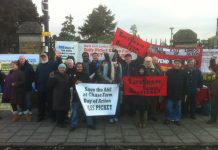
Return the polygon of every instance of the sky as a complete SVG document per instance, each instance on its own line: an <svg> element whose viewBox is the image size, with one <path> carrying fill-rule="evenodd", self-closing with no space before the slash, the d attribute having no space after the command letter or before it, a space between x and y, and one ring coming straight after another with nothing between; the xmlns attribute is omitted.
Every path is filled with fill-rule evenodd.
<svg viewBox="0 0 218 150"><path fill-rule="evenodd" d="M197 33L199 39L207 39L215 35L217 26L218 10L218 0L49 0L50 31L52 35L57 34L58 35L61 29L61 25L65 20L65 16L71 14L74 19L73 22L78 32L78 27L82 25L94 8L96 8L101 4L105 6L112 11L113 14L115 14L115 21L117 22L117 26L128 32L130 31L131 25L135 24L137 27L138 33L142 39L150 41L152 38L153 42L157 39L157 41L163 40L166 38L168 43L170 36L170 27L174 27L174 33L181 29L191 29ZM40 15L42 15L41 6L41 0L32 0L36 6Z"/></svg>

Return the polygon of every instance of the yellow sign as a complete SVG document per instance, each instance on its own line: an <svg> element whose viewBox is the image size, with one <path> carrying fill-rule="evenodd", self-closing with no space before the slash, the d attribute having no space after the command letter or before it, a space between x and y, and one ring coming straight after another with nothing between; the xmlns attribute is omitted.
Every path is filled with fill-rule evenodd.
<svg viewBox="0 0 218 150"><path fill-rule="evenodd" d="M49 32L42 32L42 36L51 36L51 33Z"/></svg>

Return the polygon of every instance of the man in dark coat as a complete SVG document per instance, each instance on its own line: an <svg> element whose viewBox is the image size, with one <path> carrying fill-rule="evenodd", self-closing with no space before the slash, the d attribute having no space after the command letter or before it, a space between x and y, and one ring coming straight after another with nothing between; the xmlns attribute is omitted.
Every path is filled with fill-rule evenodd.
<svg viewBox="0 0 218 150"><path fill-rule="evenodd" d="M185 117L188 113L190 116L190 118L195 119L196 119L195 113L196 107L196 95L198 90L199 92L201 87L202 88L203 83L203 79L201 71L195 67L196 63L195 59L191 58L187 60L187 65L188 65L186 69L185 68L186 78L186 96L185 100L182 101L182 112Z"/></svg>
<svg viewBox="0 0 218 150"><path fill-rule="evenodd" d="M180 125L181 113L181 101L183 97L185 88L185 74L183 70L181 70L181 60L177 59L175 60L174 61L174 67L166 72L166 74L168 78L168 83L167 81L168 87L167 92L168 90L168 92L166 104L165 121L166 124L173 122L177 125Z"/></svg>
<svg viewBox="0 0 218 150"><path fill-rule="evenodd" d="M157 121L157 106L159 97L155 96L146 96L145 98L148 102L148 119L150 120ZM147 57L144 58L145 74L145 76L158 76L162 75L160 73L154 65L153 66L152 58L147 56Z"/></svg>
<svg viewBox="0 0 218 150"><path fill-rule="evenodd" d="M57 126L62 127L66 127L65 122L65 117L66 113L69 109L70 103L70 85L69 78L65 71L66 69L66 68L65 64L60 64L58 67L58 71L50 73L49 84L49 85L53 90L53 105L52 107L55 112L56 116Z"/></svg>
<svg viewBox="0 0 218 150"><path fill-rule="evenodd" d="M52 97L51 99L52 93L52 89L50 89L48 88L48 84L49 74L54 71L57 70L58 65L61 63L62 63L62 61L60 53L56 52L56 61L49 61L48 57L46 53L42 53L40 56L41 60L41 63L37 66L36 73L36 85L38 92L38 121L42 121L44 119L45 115L46 104L48 103L48 108L51 116L49 117L53 117L52 109ZM55 118L51 118L53 119Z"/></svg>
<svg viewBox="0 0 218 150"><path fill-rule="evenodd" d="M98 59L98 52L97 54L96 52L92 54L92 58L93 58L89 65L89 76L91 80L92 83L100 83L99 68L100 70L101 63Z"/></svg>
<svg viewBox="0 0 218 150"><path fill-rule="evenodd" d="M83 62L84 72L89 75L90 74L89 71L89 63L90 65L89 53L85 52L84 53L83 51L82 56L83 61L82 64Z"/></svg>
<svg viewBox="0 0 218 150"><path fill-rule="evenodd" d="M33 68L29 63L24 56L20 56L18 61L20 70L23 72L24 72L25 76L25 101L26 107L31 114L32 108L32 104L31 100L32 92L32 84L34 80L34 72Z"/></svg>
<svg viewBox="0 0 218 150"><path fill-rule="evenodd" d="M121 64L122 68L122 73L123 77L130 77L138 74L137 73L138 66L142 64L143 62L143 58L142 58L138 56L137 59L133 60L132 59L132 55L129 53L125 55L124 60L118 55L118 62ZM128 108L128 114L130 115L134 115L135 111L135 109L133 107L134 101L133 103L134 96L124 96L124 100L122 105L121 106L122 111L126 110L125 109L125 105L127 104ZM119 53L115 50L115 51L117 54Z"/></svg>

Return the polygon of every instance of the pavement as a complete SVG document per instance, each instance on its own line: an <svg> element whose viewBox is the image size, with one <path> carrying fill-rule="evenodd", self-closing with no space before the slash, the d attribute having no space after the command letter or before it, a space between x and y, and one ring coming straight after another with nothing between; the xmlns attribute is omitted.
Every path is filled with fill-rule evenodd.
<svg viewBox="0 0 218 150"><path fill-rule="evenodd" d="M146 128L137 128L135 125L135 118L127 116L122 116L119 122L115 124L109 124L108 119L103 117L99 118L96 118L96 130L87 129L83 121L80 122L79 128L72 132L70 132L69 128L62 128L56 127L55 123L53 123L48 120L41 122L36 122L36 117L33 113L33 122L26 122L23 118L18 122L12 123L11 120L12 115L10 111L0 111L0 115L3 119L0 119L0 147L5 146L114 146L118 145L133 146L218 146L218 124L211 125L205 124L209 117L205 116L197 116L197 120L185 119L181 121L182 125L178 126L174 124L167 125L163 124L163 121L160 116L159 121L148 121Z"/></svg>

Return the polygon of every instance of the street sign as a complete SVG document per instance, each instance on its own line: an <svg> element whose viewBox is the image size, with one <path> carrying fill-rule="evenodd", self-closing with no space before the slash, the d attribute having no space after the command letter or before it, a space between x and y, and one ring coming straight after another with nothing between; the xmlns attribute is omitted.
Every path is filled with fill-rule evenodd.
<svg viewBox="0 0 218 150"><path fill-rule="evenodd" d="M42 36L49 36L47 37L51 36L51 33L50 32L42 32Z"/></svg>

